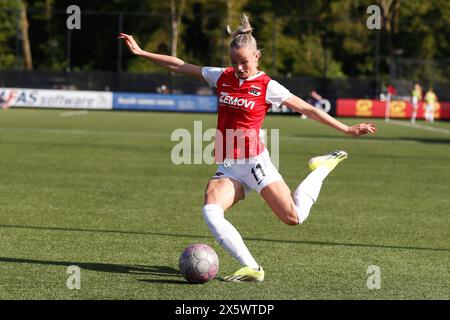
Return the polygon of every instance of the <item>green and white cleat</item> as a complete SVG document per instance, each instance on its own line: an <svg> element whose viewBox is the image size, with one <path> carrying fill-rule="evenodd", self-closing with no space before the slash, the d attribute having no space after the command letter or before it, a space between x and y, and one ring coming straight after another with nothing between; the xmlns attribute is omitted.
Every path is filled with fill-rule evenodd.
<svg viewBox="0 0 450 320"><path fill-rule="evenodd" d="M258 270L256 270L250 267L247 266L240 269L233 274L229 276L223 278L224 281L233 282L262 282L264 279L265 274L263 268L260 266Z"/></svg>
<svg viewBox="0 0 450 320"><path fill-rule="evenodd" d="M348 154L346 151L340 150L335 150L330 152L323 156L321 156L315 157L310 159L308 164L311 171L313 171L319 167L324 166L326 166L330 171L331 172L339 163L348 158Z"/></svg>

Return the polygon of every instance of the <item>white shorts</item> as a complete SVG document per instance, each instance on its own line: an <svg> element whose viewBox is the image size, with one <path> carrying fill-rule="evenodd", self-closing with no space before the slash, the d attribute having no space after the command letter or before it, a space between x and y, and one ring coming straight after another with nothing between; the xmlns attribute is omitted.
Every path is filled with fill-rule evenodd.
<svg viewBox="0 0 450 320"><path fill-rule="evenodd" d="M231 178L240 182L243 185L246 196L251 190L256 190L259 194L261 190L272 182L284 180L276 168L272 163L269 156L269 153L266 148L262 153L257 156L245 159L225 159L223 164L219 164L217 171L211 179Z"/></svg>

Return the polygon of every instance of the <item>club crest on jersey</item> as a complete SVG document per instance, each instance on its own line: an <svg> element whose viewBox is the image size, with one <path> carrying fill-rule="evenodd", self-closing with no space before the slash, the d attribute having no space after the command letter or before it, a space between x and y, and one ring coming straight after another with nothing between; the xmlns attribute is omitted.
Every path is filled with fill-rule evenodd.
<svg viewBox="0 0 450 320"><path fill-rule="evenodd" d="M255 96L260 96L261 94L261 92L255 88L253 88L249 90L248 93Z"/></svg>

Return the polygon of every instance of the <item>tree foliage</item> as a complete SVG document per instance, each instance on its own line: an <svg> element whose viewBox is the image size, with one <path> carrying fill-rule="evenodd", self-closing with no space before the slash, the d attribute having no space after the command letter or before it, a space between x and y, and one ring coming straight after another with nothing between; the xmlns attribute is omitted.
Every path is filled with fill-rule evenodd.
<svg viewBox="0 0 450 320"><path fill-rule="evenodd" d="M18 34L20 26L20 15L19 17L20 9L20 0L0 0L0 66L3 68L13 68L18 62L18 58L15 53L16 49Z"/></svg>
<svg viewBox="0 0 450 320"><path fill-rule="evenodd" d="M168 54L173 52L186 61L202 65L228 65L228 47L230 39L226 32L227 25L234 29L238 26L240 14L246 11L254 28L254 34L262 50L261 68L275 75L304 75L333 78L354 77L372 77L376 71L375 57L378 39L380 75L388 76L392 71L393 62L398 64L397 75L407 72L408 76L415 78L432 76L436 79L446 79L448 68L438 68L443 64L447 65L450 54L450 2L446 0L419 0L415 1L379 0L374 2L381 7L383 22L381 30L369 30L366 25L368 6L375 3L370 0L306 0L175 0L163 1L141 0L84 1L60 0L30 0L28 13L31 48L34 69L64 70L69 62L73 70L119 70L138 72L160 72L161 69L129 54L117 40L117 34L122 31L133 34L145 50ZM19 63L23 53L18 45L22 40L17 30L18 23L15 11L20 8L20 0L0 0L0 68L24 67ZM69 32L65 26L67 15L64 10L71 4L78 4L82 11L82 29Z"/></svg>

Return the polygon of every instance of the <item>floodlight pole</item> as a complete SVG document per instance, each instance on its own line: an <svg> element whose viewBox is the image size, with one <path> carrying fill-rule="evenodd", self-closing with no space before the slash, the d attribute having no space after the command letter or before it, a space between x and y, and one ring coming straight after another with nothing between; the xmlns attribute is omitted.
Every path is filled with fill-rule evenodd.
<svg viewBox="0 0 450 320"><path fill-rule="evenodd" d="M375 31L376 36L375 53L375 83L376 87L375 94L378 95L379 93L379 65L380 45L380 31L381 30L377 29Z"/></svg>
<svg viewBox="0 0 450 320"><path fill-rule="evenodd" d="M71 72L71 29L68 28L67 31L67 46L66 57L67 63L66 68L66 72Z"/></svg>
<svg viewBox="0 0 450 320"><path fill-rule="evenodd" d="M118 51L117 66L117 70L119 73L122 72L122 61L123 45L121 41L118 41ZM119 12L118 15L118 29L119 33L122 33L123 31L123 12Z"/></svg>
<svg viewBox="0 0 450 320"><path fill-rule="evenodd" d="M20 69L21 65L21 45L22 39L21 28L20 24L21 24L20 14L20 10L18 9L16 12L17 21L16 36L15 59L16 57L16 69Z"/></svg>
<svg viewBox="0 0 450 320"><path fill-rule="evenodd" d="M272 33L272 62L271 71L273 75L276 75L276 59L277 51L276 53L277 39L277 23L276 16L274 13L272 16L272 23L273 21L272 28L273 28Z"/></svg>

